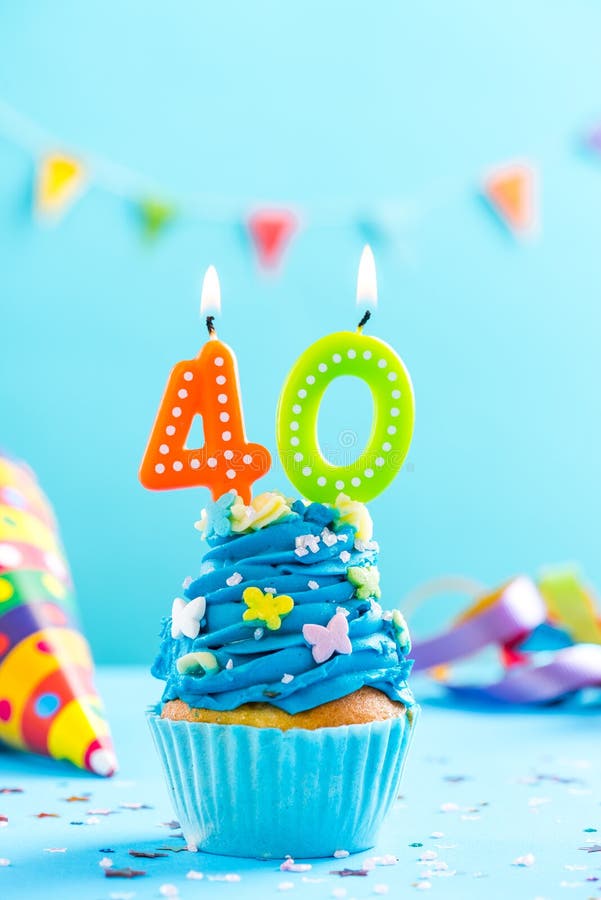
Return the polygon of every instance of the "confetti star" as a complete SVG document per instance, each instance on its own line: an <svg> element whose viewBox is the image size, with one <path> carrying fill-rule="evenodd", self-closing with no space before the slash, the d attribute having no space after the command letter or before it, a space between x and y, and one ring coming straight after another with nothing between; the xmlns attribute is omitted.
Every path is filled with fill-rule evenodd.
<svg viewBox="0 0 601 900"><path fill-rule="evenodd" d="M2 787L1 789L0 787L0 794L19 794L24 792L25 791L21 788Z"/></svg>
<svg viewBox="0 0 601 900"><path fill-rule="evenodd" d="M90 795L84 795L80 796L74 795L63 799L66 801L64 802L89 802L90 798Z"/></svg>
<svg viewBox="0 0 601 900"><path fill-rule="evenodd" d="M136 870L129 867L126 867L122 869L108 868L108 867L104 869L105 877L112 878L132 878L145 876L146 872L142 870Z"/></svg>
<svg viewBox="0 0 601 900"><path fill-rule="evenodd" d="M152 807L146 804L139 802L132 802L128 803L124 803L120 804L121 808L135 811L145 809L152 809Z"/></svg>
<svg viewBox="0 0 601 900"><path fill-rule="evenodd" d="M200 631L200 623L204 616L206 611L206 600L202 595L188 602L178 597L174 598L172 609L172 622L171 633L173 640L183 636L193 639L197 637Z"/></svg>
<svg viewBox="0 0 601 900"><path fill-rule="evenodd" d="M91 810L88 810L88 816L107 816L114 813L115 811L111 809L95 809Z"/></svg>
<svg viewBox="0 0 601 900"><path fill-rule="evenodd" d="M33 816L39 819L50 818L57 818L61 817L58 814L52 813L41 812Z"/></svg>
<svg viewBox="0 0 601 900"><path fill-rule="evenodd" d="M601 852L601 844L590 844L588 845L584 845L578 849L583 850L589 853Z"/></svg>
<svg viewBox="0 0 601 900"><path fill-rule="evenodd" d="M135 858L146 858L150 859L161 858L167 857L167 853L152 851L143 851L129 850L129 855Z"/></svg>
<svg viewBox="0 0 601 900"><path fill-rule="evenodd" d="M357 876L363 877L368 875L368 869L355 869L345 868L341 870L331 870L329 874L336 874L342 877Z"/></svg>

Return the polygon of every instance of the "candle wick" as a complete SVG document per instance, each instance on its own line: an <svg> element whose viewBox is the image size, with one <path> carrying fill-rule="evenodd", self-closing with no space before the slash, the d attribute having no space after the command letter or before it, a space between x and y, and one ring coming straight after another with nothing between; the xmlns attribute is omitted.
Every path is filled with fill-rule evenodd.
<svg viewBox="0 0 601 900"><path fill-rule="evenodd" d="M361 332L364 326L369 320L371 317L371 311L367 310L362 317L358 324L357 331Z"/></svg>
<svg viewBox="0 0 601 900"><path fill-rule="evenodd" d="M215 334L214 317L213 315L208 315L206 318L206 325L209 335L212 336Z"/></svg>

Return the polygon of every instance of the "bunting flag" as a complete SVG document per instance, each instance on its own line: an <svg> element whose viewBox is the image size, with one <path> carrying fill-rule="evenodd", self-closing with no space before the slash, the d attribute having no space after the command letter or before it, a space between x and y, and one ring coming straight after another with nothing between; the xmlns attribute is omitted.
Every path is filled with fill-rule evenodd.
<svg viewBox="0 0 601 900"><path fill-rule="evenodd" d="M494 211L513 234L519 237L527 236L536 230L537 220L536 175L534 168L526 163L512 163L495 169L485 177L483 185L484 196Z"/></svg>
<svg viewBox="0 0 601 900"><path fill-rule="evenodd" d="M155 198L147 197L139 201L137 208L142 227L142 233L144 238L151 241L157 238L177 217L178 212L176 207L173 203Z"/></svg>
<svg viewBox="0 0 601 900"><path fill-rule="evenodd" d="M248 230L257 253L261 265L266 268L275 269L282 257L283 253L298 225L298 220L296 216L291 210L283 209L264 209L253 212L248 219Z"/></svg>
<svg viewBox="0 0 601 900"><path fill-rule="evenodd" d="M53 152L44 156L38 166L35 200L36 212L44 219L58 219L65 213L82 191L85 185L87 177L85 166L76 158L60 152Z"/></svg>

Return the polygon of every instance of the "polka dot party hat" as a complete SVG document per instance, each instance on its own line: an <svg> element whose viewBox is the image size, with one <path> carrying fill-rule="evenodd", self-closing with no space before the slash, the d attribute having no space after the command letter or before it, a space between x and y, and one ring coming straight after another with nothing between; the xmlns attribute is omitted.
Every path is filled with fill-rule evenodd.
<svg viewBox="0 0 601 900"><path fill-rule="evenodd" d="M116 759L108 726L93 681L93 663L88 644L78 627L76 606L70 576L61 546L53 512L32 471L23 464L0 454L0 741L15 748L69 761L98 775L109 776L116 771Z"/></svg>

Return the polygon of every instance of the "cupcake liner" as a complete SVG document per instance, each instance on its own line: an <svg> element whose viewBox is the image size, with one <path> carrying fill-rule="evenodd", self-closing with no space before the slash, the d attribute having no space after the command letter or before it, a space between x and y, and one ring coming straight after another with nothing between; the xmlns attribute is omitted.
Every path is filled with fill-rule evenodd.
<svg viewBox="0 0 601 900"><path fill-rule="evenodd" d="M354 852L373 847L379 827L396 797L418 709L412 706L402 718L314 730L261 728L243 725L223 725L161 719L159 708L148 710L149 724L165 770L173 806L190 850L243 857L282 858L287 855L302 858L331 856L337 848Z"/></svg>

